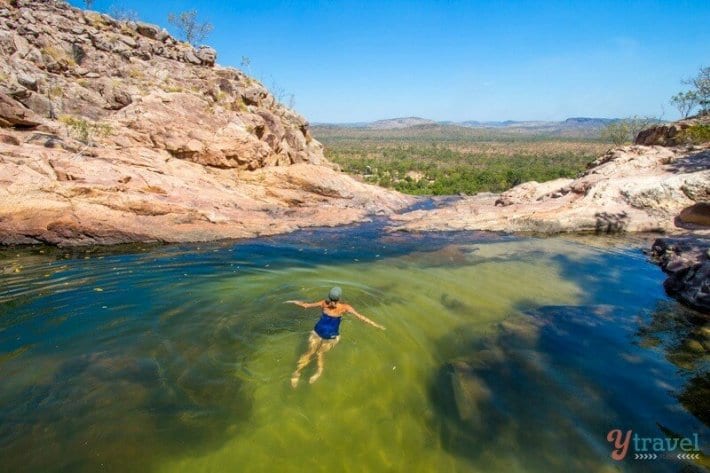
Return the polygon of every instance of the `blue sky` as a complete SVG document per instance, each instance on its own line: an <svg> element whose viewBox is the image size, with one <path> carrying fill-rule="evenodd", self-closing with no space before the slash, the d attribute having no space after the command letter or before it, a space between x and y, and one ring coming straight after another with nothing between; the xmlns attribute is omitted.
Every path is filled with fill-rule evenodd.
<svg viewBox="0 0 710 473"><path fill-rule="evenodd" d="M667 100L684 87L679 81L695 74L700 67L710 65L710 0L623 1L386 1L256 1L224 0L204 2L176 1L96 0L93 9L107 12L113 5L137 11L142 20L163 25L173 32L167 21L168 13L197 8L200 18L213 24L215 29L206 42L216 48L220 65L239 67L244 55L251 59L250 73L265 84L295 96L295 109L313 122L352 122L404 116L418 116L439 120L558 120L573 116L615 117L649 115L675 119L678 114ZM74 0L70 2L80 7L84 2Z"/></svg>

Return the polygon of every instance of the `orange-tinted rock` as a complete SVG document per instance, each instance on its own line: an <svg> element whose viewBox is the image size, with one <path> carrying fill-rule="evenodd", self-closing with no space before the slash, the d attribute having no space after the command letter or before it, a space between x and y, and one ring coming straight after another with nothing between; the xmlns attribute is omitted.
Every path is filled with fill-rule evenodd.
<svg viewBox="0 0 710 473"><path fill-rule="evenodd" d="M41 123L41 119L35 115L33 111L25 107L20 103L8 95L0 93L0 127L19 127L23 128L27 127L31 128L35 127Z"/></svg>
<svg viewBox="0 0 710 473"><path fill-rule="evenodd" d="M703 116L681 120L673 123L653 126L638 133L635 139L635 144L651 146L651 145L670 146L675 146L683 144L683 131L692 126L700 124L706 125L710 125L710 116Z"/></svg>

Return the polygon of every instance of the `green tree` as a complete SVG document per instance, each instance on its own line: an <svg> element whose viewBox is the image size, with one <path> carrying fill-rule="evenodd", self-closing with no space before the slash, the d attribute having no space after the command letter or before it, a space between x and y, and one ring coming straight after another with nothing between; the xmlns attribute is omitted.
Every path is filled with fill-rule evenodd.
<svg viewBox="0 0 710 473"><path fill-rule="evenodd" d="M676 107L683 118L688 117L693 110L698 104L698 95L693 91L688 91L684 92L680 92L672 97L670 101L672 105Z"/></svg>
<svg viewBox="0 0 710 473"><path fill-rule="evenodd" d="M134 21L134 22L139 20L139 15L137 11L129 9L124 6L120 4L116 5L114 3L109 9L109 15L116 19L120 21Z"/></svg>
<svg viewBox="0 0 710 473"><path fill-rule="evenodd" d="M213 31L213 25L208 22L199 22L197 18L197 10L188 10L178 14L170 13L168 16L168 22L177 28L183 39L194 46L196 46L200 43L205 40L208 35Z"/></svg>
<svg viewBox="0 0 710 473"><path fill-rule="evenodd" d="M634 115L636 116L629 117L623 120L627 125L631 141L635 139L639 132L659 122L659 120L651 117L644 117Z"/></svg>
<svg viewBox="0 0 710 473"><path fill-rule="evenodd" d="M601 131L601 137L603 141L610 142L618 146L622 145L630 141L630 135L629 128L625 120L622 120L610 123Z"/></svg>
<svg viewBox="0 0 710 473"><path fill-rule="evenodd" d="M245 70L251 75L251 71L250 67L251 63L251 59L247 56L242 56L240 67Z"/></svg>
<svg viewBox="0 0 710 473"><path fill-rule="evenodd" d="M698 105L700 106L700 114L710 114L710 66L706 66L700 68L696 76L682 81L685 85L689 85L693 88L688 92L694 95Z"/></svg>
<svg viewBox="0 0 710 473"><path fill-rule="evenodd" d="M613 143L618 146L634 141L639 132L659 121L660 120L649 117L633 116L608 124L601 132L601 137L604 141Z"/></svg>
<svg viewBox="0 0 710 473"><path fill-rule="evenodd" d="M693 84L695 88L699 103L702 109L703 113L710 113L710 67L702 67L697 75L693 80Z"/></svg>

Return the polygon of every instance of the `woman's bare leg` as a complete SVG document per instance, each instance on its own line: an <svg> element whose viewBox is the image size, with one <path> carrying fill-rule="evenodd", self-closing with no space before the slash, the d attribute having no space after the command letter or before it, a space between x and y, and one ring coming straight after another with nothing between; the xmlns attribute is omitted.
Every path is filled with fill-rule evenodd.
<svg viewBox="0 0 710 473"><path fill-rule="evenodd" d="M313 355L317 352L321 345L322 339L315 333L311 332L308 341L309 345L307 350L300 358L297 363L297 368L293 373L291 379L291 384L293 388L297 387L301 372L310 362Z"/></svg>
<svg viewBox="0 0 710 473"><path fill-rule="evenodd" d="M317 361L317 369L315 373L310 377L309 382L311 384L318 380L322 373L324 368L324 354L334 347L338 343L339 337L334 338L336 339L331 340L323 341L318 349L316 353Z"/></svg>

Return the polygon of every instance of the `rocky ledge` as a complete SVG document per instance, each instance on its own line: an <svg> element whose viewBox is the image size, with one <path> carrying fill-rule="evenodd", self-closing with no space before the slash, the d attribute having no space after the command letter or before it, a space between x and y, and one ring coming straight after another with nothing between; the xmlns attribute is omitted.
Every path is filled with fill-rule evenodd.
<svg viewBox="0 0 710 473"><path fill-rule="evenodd" d="M651 145L674 146L681 145L685 140L684 132L690 128L699 125L706 125L710 124L710 116L706 115L704 116L699 116L683 119L676 122L654 126L641 131L635 138L634 143L642 145Z"/></svg>
<svg viewBox="0 0 710 473"><path fill-rule="evenodd" d="M446 230L482 230L543 233L578 232L612 233L627 232L653 232L672 233L691 231L698 235L710 235L710 228L707 224L710 198L710 146L667 147L634 145L613 149L592 163L587 171L577 179L560 179L544 183L530 182L519 185L499 195L483 194L467 197L433 210L419 210L394 216L391 229L409 231Z"/></svg>
<svg viewBox="0 0 710 473"><path fill-rule="evenodd" d="M210 47L195 47L174 38L160 27L139 22L117 20L106 15L72 8L62 1L0 0L0 244L24 243L77 244L104 244L137 241L198 241L288 232L301 227L345 224L364 219L370 214L388 214L413 202L411 198L356 181L343 174L323 157L322 145L311 136L308 121L280 103L264 86L237 69L216 66L216 52Z"/></svg>
<svg viewBox="0 0 710 473"><path fill-rule="evenodd" d="M664 287L668 294L676 298L684 304L706 314L710 314L710 240L694 238L665 238L656 240L653 245L651 252L652 259L659 264L668 277L664 283Z"/></svg>

